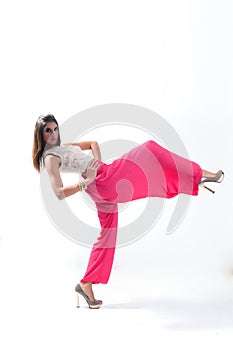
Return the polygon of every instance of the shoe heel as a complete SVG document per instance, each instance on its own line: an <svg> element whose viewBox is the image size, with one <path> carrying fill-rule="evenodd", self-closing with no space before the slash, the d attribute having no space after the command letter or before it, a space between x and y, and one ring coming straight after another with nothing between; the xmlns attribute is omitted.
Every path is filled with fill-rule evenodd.
<svg viewBox="0 0 233 350"><path fill-rule="evenodd" d="M214 194L215 192L215 191L204 185L206 184L202 183L199 185L204 188Z"/></svg>
<svg viewBox="0 0 233 350"><path fill-rule="evenodd" d="M79 308L80 307L79 302L79 295L76 291L76 307Z"/></svg>

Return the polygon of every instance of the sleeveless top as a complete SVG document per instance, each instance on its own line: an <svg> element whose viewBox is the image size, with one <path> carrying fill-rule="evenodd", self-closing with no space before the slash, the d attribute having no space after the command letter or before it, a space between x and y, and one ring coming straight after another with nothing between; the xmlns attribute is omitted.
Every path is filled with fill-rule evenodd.
<svg viewBox="0 0 233 350"><path fill-rule="evenodd" d="M85 172L86 169L88 164L93 157L82 152L81 148L79 146L67 145L60 145L62 146L57 146L48 150L43 153L43 158L44 160L47 155L54 155L60 158L61 162L59 169L63 172L74 173L81 173Z"/></svg>

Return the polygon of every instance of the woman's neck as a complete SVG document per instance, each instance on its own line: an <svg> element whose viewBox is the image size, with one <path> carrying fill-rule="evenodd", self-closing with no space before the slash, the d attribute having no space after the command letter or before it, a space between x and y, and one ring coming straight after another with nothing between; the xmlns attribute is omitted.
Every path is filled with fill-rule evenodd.
<svg viewBox="0 0 233 350"><path fill-rule="evenodd" d="M60 145L56 145L46 144L45 147L46 150L50 150L54 148L59 146Z"/></svg>

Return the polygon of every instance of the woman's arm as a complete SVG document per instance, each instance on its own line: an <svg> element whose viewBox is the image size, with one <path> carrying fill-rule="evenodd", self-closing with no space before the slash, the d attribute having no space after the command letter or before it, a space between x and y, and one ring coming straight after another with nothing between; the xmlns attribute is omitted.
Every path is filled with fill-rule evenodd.
<svg viewBox="0 0 233 350"><path fill-rule="evenodd" d="M101 162L101 155L100 148L97 142L95 141L82 141L84 142L73 143L69 143L64 145L71 145L78 146L83 150L89 150L91 149L95 160L100 160Z"/></svg>
<svg viewBox="0 0 233 350"><path fill-rule="evenodd" d="M100 148L97 142L93 142L91 146L92 152L95 160L100 160L101 162L101 155Z"/></svg>
<svg viewBox="0 0 233 350"><path fill-rule="evenodd" d="M51 155L47 155L45 159L45 167L48 173L50 181L52 188L58 199L63 199L78 192L79 191L78 184L73 185L64 187L62 181L61 176L60 178L59 165L60 161L58 157Z"/></svg>
<svg viewBox="0 0 233 350"><path fill-rule="evenodd" d="M62 200L63 199L76 193L80 191L80 188L78 183L73 185L67 186L63 186L62 180L60 175L59 168L60 159L57 157L52 155L48 155L45 159L45 167L48 173L50 181L52 188L58 199ZM93 161L94 162L90 163L87 169L86 174L86 178L83 182L87 185L94 181L98 167L100 166L97 162L97 164Z"/></svg>

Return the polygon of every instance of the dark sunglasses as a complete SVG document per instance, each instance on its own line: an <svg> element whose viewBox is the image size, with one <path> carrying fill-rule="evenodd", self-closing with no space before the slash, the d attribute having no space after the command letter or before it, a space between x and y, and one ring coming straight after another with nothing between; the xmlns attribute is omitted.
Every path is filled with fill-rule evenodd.
<svg viewBox="0 0 233 350"><path fill-rule="evenodd" d="M45 127L45 132L51 134L54 132L58 132L59 130L58 126L57 128L56 126L53 131L51 128L47 127L46 129Z"/></svg>

